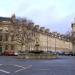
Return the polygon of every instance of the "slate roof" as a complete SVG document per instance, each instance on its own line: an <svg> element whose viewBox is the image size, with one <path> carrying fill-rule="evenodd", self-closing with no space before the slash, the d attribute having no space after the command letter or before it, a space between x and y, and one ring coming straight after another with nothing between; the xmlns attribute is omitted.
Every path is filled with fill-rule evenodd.
<svg viewBox="0 0 75 75"><path fill-rule="evenodd" d="M0 21L11 21L11 18L7 17L0 17Z"/></svg>

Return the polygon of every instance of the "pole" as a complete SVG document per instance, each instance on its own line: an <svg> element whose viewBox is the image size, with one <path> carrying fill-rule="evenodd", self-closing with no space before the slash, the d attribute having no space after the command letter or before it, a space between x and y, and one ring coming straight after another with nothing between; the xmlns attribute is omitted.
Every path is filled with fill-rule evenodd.
<svg viewBox="0 0 75 75"><path fill-rule="evenodd" d="M48 33L47 35L47 52L48 50Z"/></svg>
<svg viewBox="0 0 75 75"><path fill-rule="evenodd" d="M56 52L56 35L55 37L55 54Z"/></svg>

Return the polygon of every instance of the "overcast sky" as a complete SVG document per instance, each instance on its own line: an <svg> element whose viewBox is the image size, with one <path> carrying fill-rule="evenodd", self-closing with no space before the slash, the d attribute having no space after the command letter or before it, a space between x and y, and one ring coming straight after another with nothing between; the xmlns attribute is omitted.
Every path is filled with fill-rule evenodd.
<svg viewBox="0 0 75 75"><path fill-rule="evenodd" d="M46 28L48 28L52 31L56 31L62 33L64 33L70 30L71 28L71 23L72 23L75 16L75 0L0 0L0 16L5 16L9 17L14 13L17 15L15 16L21 17L25 17L31 20L36 24L40 24L38 25L43 26Z"/></svg>

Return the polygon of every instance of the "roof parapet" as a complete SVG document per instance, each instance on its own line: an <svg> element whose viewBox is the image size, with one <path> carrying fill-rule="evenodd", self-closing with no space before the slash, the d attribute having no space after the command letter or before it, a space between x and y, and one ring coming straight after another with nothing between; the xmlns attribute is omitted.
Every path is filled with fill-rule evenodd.
<svg viewBox="0 0 75 75"><path fill-rule="evenodd" d="M43 32L45 32L45 27L40 27L40 31Z"/></svg>
<svg viewBox="0 0 75 75"><path fill-rule="evenodd" d="M39 25L35 25L34 30L39 31Z"/></svg>
<svg viewBox="0 0 75 75"><path fill-rule="evenodd" d="M49 33L49 29L45 29L45 32L48 33Z"/></svg>

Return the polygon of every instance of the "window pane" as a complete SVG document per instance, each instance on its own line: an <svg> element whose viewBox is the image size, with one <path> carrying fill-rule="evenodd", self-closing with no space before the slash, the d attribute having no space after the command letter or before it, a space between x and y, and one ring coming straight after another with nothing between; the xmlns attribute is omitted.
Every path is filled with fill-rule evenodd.
<svg viewBox="0 0 75 75"><path fill-rule="evenodd" d="M0 35L0 41L2 41L2 35Z"/></svg>
<svg viewBox="0 0 75 75"><path fill-rule="evenodd" d="M11 45L11 50L14 50L14 45Z"/></svg>
<svg viewBox="0 0 75 75"><path fill-rule="evenodd" d="M5 50L8 50L8 45L5 45Z"/></svg>

